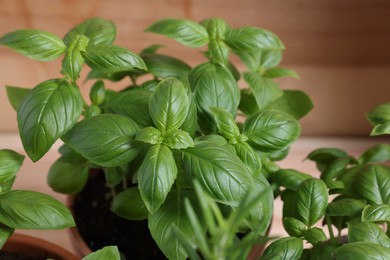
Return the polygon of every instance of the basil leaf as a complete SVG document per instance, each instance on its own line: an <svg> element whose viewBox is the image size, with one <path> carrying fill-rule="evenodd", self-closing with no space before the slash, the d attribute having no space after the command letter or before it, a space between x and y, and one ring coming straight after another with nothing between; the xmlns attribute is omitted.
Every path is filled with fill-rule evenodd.
<svg viewBox="0 0 390 260"><path fill-rule="evenodd" d="M142 58L130 51L124 48L117 46L106 44L101 44L97 45L89 45L86 50L86 52L81 52L88 66L97 71L105 73L110 75L115 73L132 71L137 68L137 69L146 70L146 66Z"/></svg>
<svg viewBox="0 0 390 260"><path fill-rule="evenodd" d="M108 187L113 188L122 182L125 178L128 171L127 166L128 165L122 165L124 166L114 167L108 167L104 169L106 184Z"/></svg>
<svg viewBox="0 0 390 260"><path fill-rule="evenodd" d="M350 162L350 158L348 157L341 157L336 159L335 159L330 163L326 167L321 174L320 178L325 181L326 184L335 178L336 178L342 175L345 171Z"/></svg>
<svg viewBox="0 0 390 260"><path fill-rule="evenodd" d="M56 140L69 130L78 120L82 111L83 101L79 90L73 85L62 79L44 81L31 90L24 100L18 112L17 116L20 135L24 148L28 155L34 162L38 160L49 150Z"/></svg>
<svg viewBox="0 0 390 260"><path fill-rule="evenodd" d="M281 169L271 174L269 180L271 183L275 183L279 186L281 186L291 190L296 191L303 181L313 178L311 175L297 171L293 169Z"/></svg>
<svg viewBox="0 0 390 260"><path fill-rule="evenodd" d="M390 134L390 122L386 122L386 123L376 125L371 132L370 135L373 136L381 135L386 134Z"/></svg>
<svg viewBox="0 0 390 260"><path fill-rule="evenodd" d="M345 244L340 247L335 251L335 255L336 259L351 260L377 259L385 260L390 258L390 253L388 249L381 246L377 244L365 242L357 242Z"/></svg>
<svg viewBox="0 0 390 260"><path fill-rule="evenodd" d="M10 227L17 229L35 229L39 230L62 229L76 225L75 224L69 209L60 202L46 194L32 191L25 191L13 190L1 193L0 194L0 222Z"/></svg>
<svg viewBox="0 0 390 260"><path fill-rule="evenodd" d="M51 167L48 174L47 179L49 185L54 191L65 194L75 194L81 191L85 186L88 179L89 173L89 165L87 161L79 162L70 161L65 158L61 158L54 162L54 163Z"/></svg>
<svg viewBox="0 0 390 260"><path fill-rule="evenodd" d="M368 120L372 125L383 124L384 124L390 121L390 102L386 102L388 103L384 103L377 106L367 113L366 116Z"/></svg>
<svg viewBox="0 0 390 260"><path fill-rule="evenodd" d="M253 115L246 120L243 129L243 133L248 137L248 141L254 148L264 152L271 152L279 150L283 150L290 146L293 141L297 139L300 133L300 125L294 118L286 114L275 111L266 110Z"/></svg>
<svg viewBox="0 0 390 260"><path fill-rule="evenodd" d="M224 109L216 107L210 107L211 112L214 116L219 132L228 140L235 142L240 135L240 131L232 115Z"/></svg>
<svg viewBox="0 0 390 260"><path fill-rule="evenodd" d="M348 155L346 152L338 148L319 148L309 153L309 154L306 159L308 159L315 162L317 167L321 172L327 167L329 163L338 158L343 157L347 157Z"/></svg>
<svg viewBox="0 0 390 260"><path fill-rule="evenodd" d="M164 138L163 144L167 146L172 149L183 149L194 146L194 142L188 132L178 129L176 130L171 130L167 132Z"/></svg>
<svg viewBox="0 0 390 260"><path fill-rule="evenodd" d="M232 152L223 146L219 146L204 143L205 144L184 150L181 152L183 165L186 172L197 179L198 179L204 190L210 194L219 202L232 206L237 206L239 202L253 182L252 178L245 164Z"/></svg>
<svg viewBox="0 0 390 260"><path fill-rule="evenodd" d="M276 66L281 62L282 58L282 51L280 50L261 50L257 49L255 50L243 50L237 51L239 50L233 50L236 55L238 55L243 62L250 71L257 71L266 70Z"/></svg>
<svg viewBox="0 0 390 260"><path fill-rule="evenodd" d="M235 143L234 146L237 155L244 163L253 174L256 174L261 172L262 166L261 160L259 156L255 150L246 142L242 141Z"/></svg>
<svg viewBox="0 0 390 260"><path fill-rule="evenodd" d="M390 168L384 165L368 165L361 170L357 176L357 179L355 183L355 191L372 204L390 204Z"/></svg>
<svg viewBox="0 0 390 260"><path fill-rule="evenodd" d="M189 101L190 105L189 106L189 110L186 119L180 128L184 131L188 132L192 137L195 136L196 131L199 130L197 118L198 120L197 113L197 108L193 94L190 94L189 97Z"/></svg>
<svg viewBox="0 0 390 260"><path fill-rule="evenodd" d="M191 88L194 90L195 100L198 110L198 116L200 127L204 129L207 132L215 132L215 123L213 117L210 112L210 107L217 107L222 108L231 113L235 118L240 98L239 88L236 81L231 73L228 69L217 64L208 63L204 63L192 69L189 74L188 77Z"/></svg>
<svg viewBox="0 0 390 260"><path fill-rule="evenodd" d="M281 195L281 198L283 202L283 217L292 217L298 219L297 199L297 195L296 191L295 191L287 189L283 191Z"/></svg>
<svg viewBox="0 0 390 260"><path fill-rule="evenodd" d="M119 93L113 97L110 101L105 104L105 108L109 112L117 114L121 114L129 117L135 121L139 126L144 127L152 125L153 123L149 113L149 103L151 92L146 90L136 89L129 90Z"/></svg>
<svg viewBox="0 0 390 260"><path fill-rule="evenodd" d="M187 92L182 83L178 80L174 78L167 78L159 83L156 89L153 93L150 98L149 105L149 109L150 115L156 127L160 130L164 132L170 130L174 130L179 129L186 119L189 109L189 99L187 95Z"/></svg>
<svg viewBox="0 0 390 260"><path fill-rule="evenodd" d="M80 72L84 63L85 62L83 57L82 56L81 52L85 50L88 44L89 40L88 38L82 35L76 35L72 40L69 45L69 46L66 50L64 59L62 61L62 69L61 73L67 76L74 82L79 78L80 74Z"/></svg>
<svg viewBox="0 0 390 260"><path fill-rule="evenodd" d="M327 240L327 238L323 230L317 227L315 227L308 229L304 234L304 239L311 243L311 244L315 245L321 242L323 242Z"/></svg>
<svg viewBox="0 0 390 260"><path fill-rule="evenodd" d="M116 29L114 23L101 18L92 18L87 20L86 20L73 28L65 35L64 39L65 45L69 46L72 40L79 35L83 35L89 38L89 42L91 45L95 45L103 43L111 44L115 40L116 34Z"/></svg>
<svg viewBox="0 0 390 260"><path fill-rule="evenodd" d="M40 61L50 61L55 59L62 55L65 51L66 47L62 40L56 36L50 33L44 31L36 30L18 30L6 34L0 37L0 44L4 45L29 58Z"/></svg>
<svg viewBox="0 0 390 260"><path fill-rule="evenodd" d="M279 98L270 104L268 108L280 111L291 115L297 119L301 119L311 111L313 107L313 102L307 94L302 91L296 90L283 90L283 95Z"/></svg>
<svg viewBox="0 0 390 260"><path fill-rule="evenodd" d="M345 198L329 203L326 210L326 215L329 216L344 216L353 217L361 213L364 208L367 204L366 201L362 200L352 199L348 198Z"/></svg>
<svg viewBox="0 0 390 260"><path fill-rule="evenodd" d="M129 118L121 115L109 114L101 114L79 122L68 132L61 138L65 143L90 161L98 165L109 167L116 167L127 163L133 160L138 154L138 149L134 143L134 139L138 131L138 126Z"/></svg>
<svg viewBox="0 0 390 260"><path fill-rule="evenodd" d="M241 97L239 105L239 107L238 107L245 115L250 116L260 111L259 106L258 106L252 90L250 89L241 89Z"/></svg>
<svg viewBox="0 0 390 260"><path fill-rule="evenodd" d="M228 64L229 58L229 49L228 47L223 41L219 40L211 40L209 43L209 56L210 60L214 63L219 64L224 66Z"/></svg>
<svg viewBox="0 0 390 260"><path fill-rule="evenodd" d="M210 38L214 40L223 38L226 31L229 27L223 19L215 18L209 18L202 21L201 24L207 31Z"/></svg>
<svg viewBox="0 0 390 260"><path fill-rule="evenodd" d="M196 212L199 212L199 208L197 205L194 192L190 191L180 191L179 194L175 192L170 193L165 202L155 214L149 216L148 220L149 222L149 228L153 238L166 257L170 259L187 259L187 254L181 243L179 238L173 230L172 226L175 225L185 236L190 241L193 248L195 248L195 236L190 219L188 217L185 210L184 197L189 199L193 207L195 207ZM204 233L206 232L204 225Z"/></svg>
<svg viewBox="0 0 390 260"><path fill-rule="evenodd" d="M299 259L302 254L303 250L303 242L301 238L291 237L286 237L277 240L271 243L265 250L262 257L259 259L274 259L276 258L266 258L276 253L277 254L281 256L276 259L290 260L295 260Z"/></svg>
<svg viewBox="0 0 390 260"><path fill-rule="evenodd" d="M88 256L83 257L82 260L103 260L107 259L114 260L119 260L121 259L119 251L117 247L115 246L107 246L103 248L87 255Z"/></svg>
<svg viewBox="0 0 390 260"><path fill-rule="evenodd" d="M208 35L206 29L201 25L197 23L190 20L184 19L164 19L154 23L145 30L147 32L151 32L164 35L173 39L187 46L192 47L200 47L208 43Z"/></svg>
<svg viewBox="0 0 390 260"><path fill-rule="evenodd" d="M15 178L17 173L21 167L23 163L25 157L19 154L14 151L6 149L1 149L0 152L0 186L3 192L4 190L4 185L7 181Z"/></svg>
<svg viewBox="0 0 390 260"><path fill-rule="evenodd" d="M5 244L11 236L13 234L14 230L14 229L9 227L2 224L0 224L0 250L2 249Z"/></svg>
<svg viewBox="0 0 390 260"><path fill-rule="evenodd" d="M364 242L377 244L389 249L390 247L390 238L386 234L377 224L368 222L351 221L347 223L348 229L348 239L349 243L360 242Z"/></svg>
<svg viewBox="0 0 390 260"><path fill-rule="evenodd" d="M259 49L264 50L283 50L285 47L277 36L271 32L267 30L262 29L253 27L241 27L241 28L229 30L225 33L225 37L224 41L229 47L235 51L240 51L255 50Z"/></svg>
<svg viewBox="0 0 390 260"><path fill-rule="evenodd" d="M254 72L248 72L244 74L244 79L248 84L252 90L257 104L260 110L264 110L265 108L283 95L283 93L277 83L270 79L263 77L259 74Z"/></svg>
<svg viewBox="0 0 390 260"><path fill-rule="evenodd" d="M27 88L23 88L10 86L6 86L6 91L8 99L14 110L17 111L23 102L24 99L31 90Z"/></svg>
<svg viewBox="0 0 390 260"><path fill-rule="evenodd" d="M123 218L130 220L142 220L147 219L149 213L141 197L138 187L131 187L121 192L115 196L111 204L111 210L117 215Z"/></svg>
<svg viewBox="0 0 390 260"><path fill-rule="evenodd" d="M104 82L101 80L97 80L92 86L89 95L90 101L91 99L92 104L97 105L99 105L103 103L106 95L106 91Z"/></svg>
<svg viewBox="0 0 390 260"><path fill-rule="evenodd" d="M383 222L385 221L390 222L390 205L384 204L380 204L382 205L368 205L363 209L361 219L362 221L377 222Z"/></svg>
<svg viewBox="0 0 390 260"><path fill-rule="evenodd" d="M307 229L306 225L297 219L296 219L292 217L287 217L283 218L283 225L285 229L290 236L299 237L303 236Z"/></svg>
<svg viewBox="0 0 390 260"><path fill-rule="evenodd" d="M382 162L386 161L390 159L390 145L386 144L379 144L372 147L366 151L361 155L359 159L359 163L364 164L371 162Z"/></svg>
<svg viewBox="0 0 390 260"><path fill-rule="evenodd" d="M149 212L153 214L157 211L164 202L177 176L177 167L172 153L168 147L164 145L153 145L148 151L137 173L139 187L141 196Z"/></svg>
<svg viewBox="0 0 390 260"><path fill-rule="evenodd" d="M298 187L297 194L297 199L296 203L298 218L301 221L307 226L310 227L314 225L318 221L322 218L325 213L328 203L328 195L327 188L324 182L318 179L312 178L305 181Z"/></svg>
<svg viewBox="0 0 390 260"><path fill-rule="evenodd" d="M299 79L299 75L294 71L289 69L278 67L274 67L272 68L267 69L263 75L263 77L270 78L291 77L297 79Z"/></svg>
<svg viewBox="0 0 390 260"><path fill-rule="evenodd" d="M145 54L141 56L144 61L149 72L153 74L156 78L163 78L174 77L179 78L185 76L190 71L191 67L184 62L180 60L166 55L160 54Z"/></svg>
<svg viewBox="0 0 390 260"><path fill-rule="evenodd" d="M142 129L137 133L136 140L139 141L146 143L152 144L157 144L161 143L162 139L163 139L161 131L154 127L147 127Z"/></svg>

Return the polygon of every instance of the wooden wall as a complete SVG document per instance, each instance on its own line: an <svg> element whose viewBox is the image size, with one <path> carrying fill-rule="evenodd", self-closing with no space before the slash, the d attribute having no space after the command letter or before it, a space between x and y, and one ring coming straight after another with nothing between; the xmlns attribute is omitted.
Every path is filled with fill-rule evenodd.
<svg viewBox="0 0 390 260"><path fill-rule="evenodd" d="M124 46L136 52L154 42L171 46L162 51L185 59L191 64L195 64L203 58L197 51L184 48L161 36L143 33L143 29L159 18L190 18L198 21L211 17L224 18L232 27L252 25L268 29L279 35L287 48L282 65L296 70L301 76L301 80L285 79L280 81L283 87L305 90L312 98L316 108L302 121L303 133L307 135L368 135L370 128L363 114L379 103L390 100L390 0L239 0L57 0L0 0L0 36L15 29L30 28L46 30L62 37L68 29L87 18L98 16L114 21L117 26L117 44ZM31 87L46 79L60 76L58 62L43 63L29 60L0 45L0 131L17 131L15 115L5 96L4 85ZM87 84L83 89L84 94L89 89Z"/></svg>

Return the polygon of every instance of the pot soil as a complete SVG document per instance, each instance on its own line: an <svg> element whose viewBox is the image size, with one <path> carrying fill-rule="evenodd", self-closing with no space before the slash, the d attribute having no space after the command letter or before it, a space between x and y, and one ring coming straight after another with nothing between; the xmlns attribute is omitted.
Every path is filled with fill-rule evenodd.
<svg viewBox="0 0 390 260"><path fill-rule="evenodd" d="M71 228L71 235L75 249L79 252L80 256L84 256L92 251L95 251L109 245L116 245L122 254L128 259L166 259L151 236L148 227L147 220L141 221L130 221L119 217L110 211L110 189L105 187L104 173L91 174L86 186L80 193L75 196L70 196L68 202L69 206L73 213L77 228Z"/></svg>
<svg viewBox="0 0 390 260"><path fill-rule="evenodd" d="M21 234L13 234L1 250L0 255L0 260L45 260L49 258L59 260L78 260L79 258L74 255L63 248L57 245L38 238L33 237Z"/></svg>

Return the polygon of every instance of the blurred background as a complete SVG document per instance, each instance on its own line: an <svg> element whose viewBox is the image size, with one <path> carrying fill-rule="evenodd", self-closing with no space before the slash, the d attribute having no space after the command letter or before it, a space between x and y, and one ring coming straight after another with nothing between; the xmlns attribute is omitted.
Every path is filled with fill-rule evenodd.
<svg viewBox="0 0 390 260"><path fill-rule="evenodd" d="M61 37L72 27L88 18L97 16L113 21L117 27L117 37L116 44L137 52L151 44L158 43L168 46L160 51L186 60L192 66L202 61L203 57L198 51L182 47L171 40L161 36L142 32L146 27L161 18L187 18L200 21L206 18L217 17L225 19L232 27L245 26L256 26L270 30L277 34L286 46L285 54L282 66L293 69L300 75L300 79L281 79L280 83L283 89L298 89L306 91L313 100L315 107L309 115L301 121L304 136L368 136L371 128L365 118L365 113L381 102L389 101L390 93L390 0L272 0L144 0L0 0L0 35L18 29L31 28L49 31ZM0 45L0 132L17 132L16 115L9 104L5 94L5 85L32 87L44 80L61 76L59 61L45 63L30 60ZM89 83L82 86L84 93L88 93ZM83 82L83 76L78 83Z"/></svg>

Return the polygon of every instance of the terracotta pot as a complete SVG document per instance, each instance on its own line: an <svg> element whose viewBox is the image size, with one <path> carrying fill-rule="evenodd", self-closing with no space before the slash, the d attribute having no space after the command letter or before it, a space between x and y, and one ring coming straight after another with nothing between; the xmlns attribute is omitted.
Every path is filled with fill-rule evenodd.
<svg viewBox="0 0 390 260"><path fill-rule="evenodd" d="M39 238L21 234L13 234L3 247L1 251L3 252L16 253L20 253L26 256L33 258L38 258L45 259L49 258L59 260L79 260L80 258L74 255L68 251L61 247L57 245Z"/></svg>

